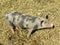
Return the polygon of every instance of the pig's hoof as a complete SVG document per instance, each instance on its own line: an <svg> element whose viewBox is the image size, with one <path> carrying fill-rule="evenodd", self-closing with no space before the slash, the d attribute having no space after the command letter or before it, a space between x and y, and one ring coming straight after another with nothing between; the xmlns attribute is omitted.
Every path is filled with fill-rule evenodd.
<svg viewBox="0 0 60 45"><path fill-rule="evenodd" d="M0 45L3 45L1 42Z"/></svg>
<svg viewBox="0 0 60 45"><path fill-rule="evenodd" d="M48 19L48 15L46 15L46 19Z"/></svg>
<svg viewBox="0 0 60 45"><path fill-rule="evenodd" d="M13 37L9 37L9 40L13 39L11 38Z"/></svg>

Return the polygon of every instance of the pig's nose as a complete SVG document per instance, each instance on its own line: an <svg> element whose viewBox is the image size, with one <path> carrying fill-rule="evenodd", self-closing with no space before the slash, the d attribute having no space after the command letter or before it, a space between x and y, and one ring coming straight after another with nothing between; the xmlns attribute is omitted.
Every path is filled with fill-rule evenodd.
<svg viewBox="0 0 60 45"><path fill-rule="evenodd" d="M54 28L55 27L54 24L51 24L51 27Z"/></svg>
<svg viewBox="0 0 60 45"><path fill-rule="evenodd" d="M56 27L54 26L53 24L52 28Z"/></svg>

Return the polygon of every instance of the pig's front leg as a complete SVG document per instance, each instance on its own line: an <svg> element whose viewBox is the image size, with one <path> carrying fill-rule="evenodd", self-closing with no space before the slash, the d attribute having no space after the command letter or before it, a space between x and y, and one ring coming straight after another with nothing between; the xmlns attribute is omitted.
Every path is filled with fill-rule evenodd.
<svg viewBox="0 0 60 45"><path fill-rule="evenodd" d="M30 37L33 30L32 28L27 30L30 32L28 32L27 37L28 39Z"/></svg>

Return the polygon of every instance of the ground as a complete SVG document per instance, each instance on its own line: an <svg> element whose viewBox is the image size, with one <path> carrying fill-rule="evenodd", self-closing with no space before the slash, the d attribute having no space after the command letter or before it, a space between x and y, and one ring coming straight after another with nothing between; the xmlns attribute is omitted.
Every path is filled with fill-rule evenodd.
<svg viewBox="0 0 60 45"><path fill-rule="evenodd" d="M0 45L60 45L60 35L59 37L60 33L60 0L0 0ZM6 21L5 20L5 14L8 12L12 12L10 11L15 11L23 13L28 15L35 16L40 16L45 18L46 14L47 15L49 16L48 21L49 21L55 25L55 28L53 29L45 29L39 30L33 33L29 39L27 39L27 36L26 38L28 31L24 30L22 31L20 28L18 31L17 30L13 36L10 29L8 26ZM12 38L11 36L12 34Z"/></svg>

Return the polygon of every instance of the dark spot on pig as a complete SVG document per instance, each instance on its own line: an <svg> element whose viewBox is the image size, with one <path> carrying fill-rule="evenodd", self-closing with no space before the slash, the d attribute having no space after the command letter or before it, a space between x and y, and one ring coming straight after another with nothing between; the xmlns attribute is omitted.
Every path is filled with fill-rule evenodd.
<svg viewBox="0 0 60 45"><path fill-rule="evenodd" d="M24 26L23 23L25 22L23 21L22 20L19 24L19 25L23 30Z"/></svg>
<svg viewBox="0 0 60 45"><path fill-rule="evenodd" d="M30 16L29 18L26 19L26 21L31 21L32 20Z"/></svg>
<svg viewBox="0 0 60 45"><path fill-rule="evenodd" d="M14 12L13 14L12 12L12 16L16 15L18 12Z"/></svg>
<svg viewBox="0 0 60 45"><path fill-rule="evenodd" d="M38 29L38 25L36 24L33 29L34 30Z"/></svg>
<svg viewBox="0 0 60 45"><path fill-rule="evenodd" d="M11 26L13 26L15 25L10 21L9 22Z"/></svg>
<svg viewBox="0 0 60 45"><path fill-rule="evenodd" d="M15 21L15 17L13 17L13 23Z"/></svg>
<svg viewBox="0 0 60 45"><path fill-rule="evenodd" d="M32 23L35 22L36 17L29 17L29 19L28 17L26 21L31 21Z"/></svg>
<svg viewBox="0 0 60 45"><path fill-rule="evenodd" d="M32 17L32 22L35 22L36 18L37 17Z"/></svg>
<svg viewBox="0 0 60 45"><path fill-rule="evenodd" d="M17 14L21 15L23 13L15 12L13 13L12 14L12 15L16 15Z"/></svg>
<svg viewBox="0 0 60 45"><path fill-rule="evenodd" d="M19 26L23 29L25 29L24 24L23 26L24 22L25 21L21 21L19 24Z"/></svg>
<svg viewBox="0 0 60 45"><path fill-rule="evenodd" d="M26 17L26 16L22 15L21 17L22 19L19 24L20 27L23 28L24 28L24 24L23 26L24 22L24 21Z"/></svg>
<svg viewBox="0 0 60 45"><path fill-rule="evenodd" d="M23 20L27 17L25 15L21 15L22 20Z"/></svg>

